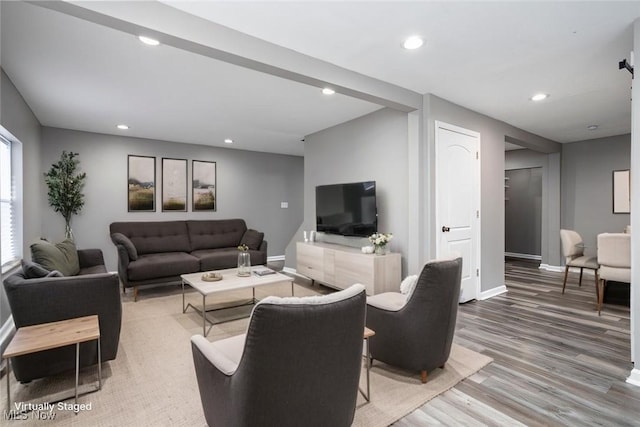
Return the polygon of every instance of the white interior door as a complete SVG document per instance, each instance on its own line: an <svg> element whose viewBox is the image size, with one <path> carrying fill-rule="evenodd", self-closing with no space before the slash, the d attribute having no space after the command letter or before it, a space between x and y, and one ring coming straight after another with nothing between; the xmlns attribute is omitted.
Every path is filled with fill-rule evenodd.
<svg viewBox="0 0 640 427"><path fill-rule="evenodd" d="M480 285L479 263L480 235L479 205L480 197L479 151L481 134L441 122L436 122L436 228L434 236L437 236L436 254L438 258L446 257L453 253L459 253L463 259L462 281L460 303L478 298Z"/></svg>

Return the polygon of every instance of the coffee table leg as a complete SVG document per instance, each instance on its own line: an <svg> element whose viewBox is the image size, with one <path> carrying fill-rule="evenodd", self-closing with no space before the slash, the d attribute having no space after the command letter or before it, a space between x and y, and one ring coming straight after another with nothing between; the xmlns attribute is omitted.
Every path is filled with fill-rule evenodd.
<svg viewBox="0 0 640 427"><path fill-rule="evenodd" d="M292 293L291 291L292 296L294 296L294 283L295 282L291 281L291 289Z"/></svg>
<svg viewBox="0 0 640 427"><path fill-rule="evenodd" d="M184 283L184 280L182 280L182 297L183 313L187 312L186 311L185 302Z"/></svg>
<svg viewBox="0 0 640 427"><path fill-rule="evenodd" d="M206 337L206 297L203 293L203 305L202 309L203 325L203 336Z"/></svg>

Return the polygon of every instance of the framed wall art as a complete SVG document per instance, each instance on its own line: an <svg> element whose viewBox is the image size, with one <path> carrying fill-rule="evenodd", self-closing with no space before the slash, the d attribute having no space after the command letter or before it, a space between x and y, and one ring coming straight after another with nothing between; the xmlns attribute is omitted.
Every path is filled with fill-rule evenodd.
<svg viewBox="0 0 640 427"><path fill-rule="evenodd" d="M616 171L613 171L613 213L615 214L630 213L630 170L620 170Z"/></svg>
<svg viewBox="0 0 640 427"><path fill-rule="evenodd" d="M187 212L187 159L162 158L162 211L170 211Z"/></svg>
<svg viewBox="0 0 640 427"><path fill-rule="evenodd" d="M192 198L193 206L192 208L194 212L201 211L217 211L216 184L216 162L203 161L193 160L192 165L192 189L193 193Z"/></svg>
<svg viewBox="0 0 640 427"><path fill-rule="evenodd" d="M155 212L155 179L156 181L155 157L130 155L128 157L128 212Z"/></svg>

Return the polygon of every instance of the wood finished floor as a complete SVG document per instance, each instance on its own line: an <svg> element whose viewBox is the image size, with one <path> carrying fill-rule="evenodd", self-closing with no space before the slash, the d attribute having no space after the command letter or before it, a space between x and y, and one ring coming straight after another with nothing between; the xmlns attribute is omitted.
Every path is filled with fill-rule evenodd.
<svg viewBox="0 0 640 427"><path fill-rule="evenodd" d="M566 293L561 294L563 273L546 272L526 264L509 262L506 266L506 285L509 292L487 300L460 305L454 342L494 358L493 362L476 374L396 423L395 427L444 425L449 426L516 426L520 425L539 426L563 425L578 426L640 426L640 388L625 383L632 367L630 360L630 311L626 306L605 305L600 318L595 310L595 287L592 276L584 275L582 287L578 287L578 275L570 273Z"/></svg>

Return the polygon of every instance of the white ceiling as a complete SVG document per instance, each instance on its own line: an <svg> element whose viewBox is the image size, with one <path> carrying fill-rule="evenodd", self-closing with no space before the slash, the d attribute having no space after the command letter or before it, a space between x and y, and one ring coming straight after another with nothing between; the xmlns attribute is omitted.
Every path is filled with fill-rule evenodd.
<svg viewBox="0 0 640 427"><path fill-rule="evenodd" d="M640 2L308 2L164 2L177 9L318 59L420 93L430 93L560 143L630 133L630 73L618 70L617 63L632 50L632 23L640 14ZM165 45L153 49L139 44L132 35L29 4L2 2L2 66L44 125L116 134L115 123L126 122L132 126L126 135L216 145L229 136L236 140L235 148L302 155L301 139L306 135L378 109L380 105L338 94L330 97L320 95L317 88L233 65ZM427 44L415 52L400 47L404 36L422 34ZM536 104L527 98L538 92L550 93L549 99ZM591 124L600 125L594 132L586 128Z"/></svg>

